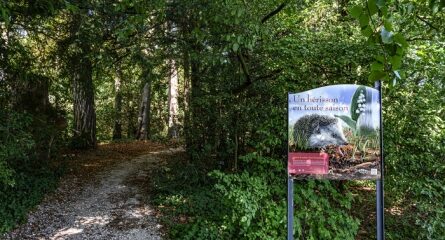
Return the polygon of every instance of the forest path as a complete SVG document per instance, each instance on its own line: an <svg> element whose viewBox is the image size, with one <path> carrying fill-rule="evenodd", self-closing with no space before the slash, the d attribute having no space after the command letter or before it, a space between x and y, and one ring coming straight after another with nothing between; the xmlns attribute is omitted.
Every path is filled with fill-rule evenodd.
<svg viewBox="0 0 445 240"><path fill-rule="evenodd" d="M125 146L100 151L94 150L84 159L73 162L77 165L61 181L59 188L53 193L48 195L44 200L33 212L29 214L27 222L12 232L6 235L6 239L125 239L140 240L162 239L161 227L156 218L154 209L148 204L151 173L164 164L163 158L181 150L180 148L169 149L159 145L148 145L143 150L150 152L136 157L139 146L132 145L134 152L126 152Z"/></svg>

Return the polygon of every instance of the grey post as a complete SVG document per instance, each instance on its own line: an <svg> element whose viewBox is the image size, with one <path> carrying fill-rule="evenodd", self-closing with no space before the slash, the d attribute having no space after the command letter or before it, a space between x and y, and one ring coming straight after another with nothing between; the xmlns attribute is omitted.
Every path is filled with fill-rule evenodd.
<svg viewBox="0 0 445 240"><path fill-rule="evenodd" d="M287 206L288 204L287 217L287 231L288 231L287 235L287 239L289 240L293 240L293 232L294 206L293 195L294 197L293 190L293 178L290 176L288 176L288 191L287 196L288 194L288 199Z"/></svg>
<svg viewBox="0 0 445 240"><path fill-rule="evenodd" d="M293 233L294 205L293 196L294 198L293 183L293 178L289 175L288 170L286 170L287 176L287 184L288 188L287 197L287 237L288 240L293 240ZM287 124L287 130L289 127L289 108L287 111L287 120L286 118ZM289 104L289 93L288 91L287 98L287 104ZM288 146L288 155L289 153L289 144L287 144ZM286 164L288 161L288 159L286 159Z"/></svg>
<svg viewBox="0 0 445 240"><path fill-rule="evenodd" d="M385 240L384 227L384 162L383 139L383 124L382 117L383 119L382 112L382 92L381 81L375 81L375 88L379 91L380 111L380 146L381 168L381 178L376 181L376 201L377 207L376 205L377 225L377 240Z"/></svg>

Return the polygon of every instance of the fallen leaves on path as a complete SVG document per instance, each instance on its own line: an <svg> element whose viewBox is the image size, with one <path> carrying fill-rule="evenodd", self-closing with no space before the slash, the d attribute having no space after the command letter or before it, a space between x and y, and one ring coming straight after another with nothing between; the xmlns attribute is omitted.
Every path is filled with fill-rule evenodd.
<svg viewBox="0 0 445 240"><path fill-rule="evenodd" d="M5 236L6 239L139 239L162 239L161 227L156 218L155 211L149 204L150 175L165 163L164 156L182 150L170 149L164 145L152 142L126 142L100 145L95 149L84 151L72 151L64 153L64 158L66 162L67 172L61 180L60 185L55 192L46 196L42 203L28 216L28 222L24 224Z"/></svg>

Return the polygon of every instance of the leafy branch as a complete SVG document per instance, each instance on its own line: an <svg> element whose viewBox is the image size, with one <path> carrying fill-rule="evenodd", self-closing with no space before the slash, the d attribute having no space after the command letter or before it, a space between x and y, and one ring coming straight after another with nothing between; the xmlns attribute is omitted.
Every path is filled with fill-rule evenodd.
<svg viewBox="0 0 445 240"><path fill-rule="evenodd" d="M383 79L389 80L389 76L394 76L393 82L395 83L397 79L401 79L401 76L399 72L402 64L402 60L408 47L408 43L402 34L398 33L395 33L392 25L390 12L388 7L384 1L368 0L362 5L356 5L349 10L350 15L354 18L357 19L360 25L362 35L368 38L368 43L382 49L382 54L374 55L375 61L371 63L370 68L371 72L368 78L371 81ZM373 17L374 15L381 20L376 22Z"/></svg>

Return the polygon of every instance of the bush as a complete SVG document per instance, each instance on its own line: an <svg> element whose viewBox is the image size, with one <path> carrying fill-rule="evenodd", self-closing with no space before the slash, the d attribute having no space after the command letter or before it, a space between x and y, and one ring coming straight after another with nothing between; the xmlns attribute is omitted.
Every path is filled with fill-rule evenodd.
<svg viewBox="0 0 445 240"><path fill-rule="evenodd" d="M15 185L14 176L14 171L11 167L11 163L18 160L23 161L29 160L29 155L32 151L31 150L35 147L35 143L30 132L26 131L32 122L32 117L27 114L18 114L20 113L2 111L0 114L1 121L0 122L0 184L5 184L11 186Z"/></svg>
<svg viewBox="0 0 445 240"><path fill-rule="evenodd" d="M58 176L55 172L43 167L39 168L29 169L15 169L14 186L6 185L0 185L0 217L0 233L10 231L16 224L24 221L29 210L39 203L47 192L54 189L56 185Z"/></svg>
<svg viewBox="0 0 445 240"><path fill-rule="evenodd" d="M163 208L165 216L164 220L170 228L171 239L284 239L287 233L286 228L286 180L285 167L282 160L265 157L252 153L243 157L243 163L254 167L238 173L227 173L217 170L208 174L207 184L182 186L172 185L172 183L186 182L173 179L157 185L157 189L164 189L155 202ZM349 193L343 194L339 192L327 181L311 181L307 182L297 182L295 189L295 236L300 238L313 239L353 239L358 230L359 221L351 217L350 212L352 197ZM169 172L170 176L187 176L181 173L187 168L175 166L178 172ZM184 219L175 221L174 216ZM165 189L161 186L170 186Z"/></svg>
<svg viewBox="0 0 445 240"><path fill-rule="evenodd" d="M58 138L57 133L53 126L47 124L46 116L42 115L32 115L25 113L19 113L11 111L2 111L0 114L2 120L0 123L0 224L0 233L11 230L17 223L23 221L28 211L43 199L44 194L55 187L57 178L59 174L57 170L51 167L49 160L45 158L51 153L50 149L57 148L54 143L54 138Z"/></svg>
<svg viewBox="0 0 445 240"><path fill-rule="evenodd" d="M421 86L414 83L408 83L393 89L388 89L385 100L388 104L385 108L385 124L386 164L387 168L386 179L389 204L388 208L399 208L403 212L399 215L389 215L389 221L396 222L393 227L398 230L390 233L390 239L412 238L421 239L441 239L445 234L445 141L445 113L444 88L427 82ZM413 233L413 226L418 227ZM411 221L402 221L408 219Z"/></svg>

